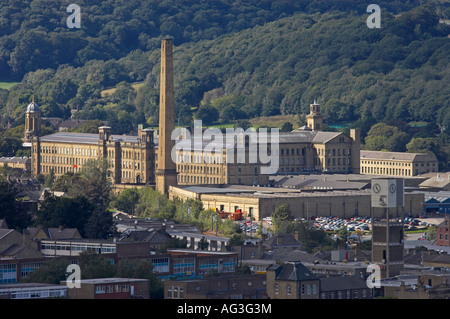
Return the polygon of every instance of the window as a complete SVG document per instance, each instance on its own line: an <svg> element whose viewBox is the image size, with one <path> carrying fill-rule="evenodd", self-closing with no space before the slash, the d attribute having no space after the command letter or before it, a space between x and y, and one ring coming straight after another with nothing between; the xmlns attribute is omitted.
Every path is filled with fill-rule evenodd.
<svg viewBox="0 0 450 319"><path fill-rule="evenodd" d="M97 294L101 294L105 293L105 286L103 285L98 285L100 286L96 286L95 289L95 293Z"/></svg>

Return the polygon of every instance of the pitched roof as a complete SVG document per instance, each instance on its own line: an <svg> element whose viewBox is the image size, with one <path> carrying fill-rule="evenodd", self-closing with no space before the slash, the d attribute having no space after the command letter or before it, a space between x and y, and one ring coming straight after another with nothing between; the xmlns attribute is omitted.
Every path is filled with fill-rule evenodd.
<svg viewBox="0 0 450 319"><path fill-rule="evenodd" d="M358 275L353 275L351 276L336 276L324 277L320 278L320 288L321 292L341 290L360 289L367 288L367 282Z"/></svg>
<svg viewBox="0 0 450 319"><path fill-rule="evenodd" d="M24 163L31 162L31 158L25 157L18 157L15 156L11 157L2 157L0 158L0 162L7 163Z"/></svg>
<svg viewBox="0 0 450 319"><path fill-rule="evenodd" d="M23 247L25 246L15 243L13 244L2 251L0 251L0 255L3 256L15 256L26 247Z"/></svg>
<svg viewBox="0 0 450 319"><path fill-rule="evenodd" d="M444 188L450 185L450 176L448 173L444 173L444 176L441 176L439 173L435 176L430 178L419 184L419 187L425 187L440 188Z"/></svg>
<svg viewBox="0 0 450 319"><path fill-rule="evenodd" d="M296 249L288 252L280 251L275 251L265 252L261 258L263 260L276 260L290 262L314 263L318 261L323 262L324 260L318 257L301 250Z"/></svg>
<svg viewBox="0 0 450 319"><path fill-rule="evenodd" d="M14 231L13 229L0 229L0 239L2 239L10 233Z"/></svg>
<svg viewBox="0 0 450 319"><path fill-rule="evenodd" d="M285 246L292 247L300 247L302 246L300 242L296 240L296 238L291 234L281 234L283 235L279 235L273 236L267 239L263 244L265 246L270 248L275 247L287 247Z"/></svg>
<svg viewBox="0 0 450 319"><path fill-rule="evenodd" d="M437 161L435 154L418 153L396 152L375 151L365 150L360 150L360 158L363 159L385 160L408 161L413 161L417 160L426 161L424 160L431 161Z"/></svg>
<svg viewBox="0 0 450 319"><path fill-rule="evenodd" d="M306 267L302 263L298 262L288 262L282 265L271 265L267 270L274 270L276 274L276 280L291 281L305 281L318 280L318 277L314 274Z"/></svg>
<svg viewBox="0 0 450 319"><path fill-rule="evenodd" d="M60 240L65 239L80 239L81 237L77 229L78 228L65 228L61 227L55 228L48 228L32 227L28 227L26 231L31 236L29 237L33 238L37 235L40 230L42 230L47 238L50 239Z"/></svg>

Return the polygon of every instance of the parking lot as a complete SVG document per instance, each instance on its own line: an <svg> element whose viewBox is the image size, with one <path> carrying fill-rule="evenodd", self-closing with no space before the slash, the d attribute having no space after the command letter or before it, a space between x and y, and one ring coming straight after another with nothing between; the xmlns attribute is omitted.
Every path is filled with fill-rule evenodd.
<svg viewBox="0 0 450 319"><path fill-rule="evenodd" d="M343 219L336 217L319 217L314 220L313 226L320 229L327 231L337 231L345 227L348 231L353 232L355 231L368 232L370 231L370 226L372 221L371 218L355 217L356 218Z"/></svg>
<svg viewBox="0 0 450 319"><path fill-rule="evenodd" d="M370 233L372 220L370 217L355 217L346 219L342 219L337 217L318 217L311 221L313 227L329 232L339 231L340 229L345 228L350 232L355 232L363 235L367 235ZM411 231L422 230L426 231L427 228L432 225L438 225L442 220L439 218L413 218L407 217L403 219L405 231ZM242 231L247 233L256 235L256 234L260 227L260 222L247 220L241 220L239 223ZM269 229L273 226L271 217L264 217L262 223L264 228ZM418 233L417 235L411 236L420 240L425 239L423 233Z"/></svg>

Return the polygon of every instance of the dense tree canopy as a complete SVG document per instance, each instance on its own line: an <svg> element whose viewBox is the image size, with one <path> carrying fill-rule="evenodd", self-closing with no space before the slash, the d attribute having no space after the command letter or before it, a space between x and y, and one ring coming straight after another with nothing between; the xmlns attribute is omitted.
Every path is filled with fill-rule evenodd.
<svg viewBox="0 0 450 319"><path fill-rule="evenodd" d="M3 125L17 126L23 124L24 109L34 95L45 116L69 117L72 112L78 119L107 121L116 134L136 133L138 123L157 127L159 96L159 48L161 36L171 35L175 42L175 60L176 124L190 126L194 118L201 119L207 124L227 124L259 116L309 113L309 104L316 98L321 105L326 124L361 126L363 139L373 124L401 119L407 123L421 121L438 128L435 138L442 132L448 136L450 124L449 26L438 21L450 12L447 4L420 6L420 1L377 1L382 9L382 29L369 29L366 24L366 4L356 0L336 1L307 0L245 1L149 1L104 1L95 5L81 0L83 28L69 31L64 25L67 17L64 5L57 1L49 1L43 10L40 1L22 0L24 6L9 2L0 4L0 71L9 79L18 74L23 81L8 91L0 89L0 120ZM368 140L366 147L403 150L413 136L407 132L408 138L401 131L388 141L378 136ZM19 152L17 143L11 139L5 152L9 154ZM96 130L91 124L85 131ZM447 144L441 144L446 154ZM448 140L440 136L440 143Z"/></svg>

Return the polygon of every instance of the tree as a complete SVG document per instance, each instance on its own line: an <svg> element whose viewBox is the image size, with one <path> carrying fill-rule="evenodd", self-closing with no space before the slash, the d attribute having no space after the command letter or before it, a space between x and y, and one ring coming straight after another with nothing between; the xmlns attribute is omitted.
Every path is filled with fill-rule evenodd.
<svg viewBox="0 0 450 319"><path fill-rule="evenodd" d="M140 193L137 188L129 188L131 189L126 189L124 190L116 197L111 201L110 206L111 207L127 213L130 214L134 214L135 212L136 205L137 205L140 199Z"/></svg>
<svg viewBox="0 0 450 319"><path fill-rule="evenodd" d="M75 180L72 186L70 187L68 192L71 197L84 197L96 205L99 210L103 210L107 208L109 204L111 191L111 187L108 175L108 164L106 159L102 158L97 160L88 160L81 170L80 178Z"/></svg>
<svg viewBox="0 0 450 319"><path fill-rule="evenodd" d="M114 236L117 232L114 226L112 214L109 210L102 211L97 209L91 215L84 226L84 233L87 238L96 239L107 239L111 236Z"/></svg>
<svg viewBox="0 0 450 319"><path fill-rule="evenodd" d="M81 271L81 279L106 278L115 276L116 270L115 266L111 263L110 259L94 251L87 251L80 254L79 259L79 264Z"/></svg>
<svg viewBox="0 0 450 319"><path fill-rule="evenodd" d="M291 132L293 129L293 124L288 121L286 122L284 122L280 130L282 132Z"/></svg>
<svg viewBox="0 0 450 319"><path fill-rule="evenodd" d="M396 152L402 152L406 150L405 146L409 139L409 135L396 127L383 123L377 123L371 127L365 139L365 148L369 150L376 150L374 151L386 150Z"/></svg>
<svg viewBox="0 0 450 319"><path fill-rule="evenodd" d="M66 228L76 228L84 238L85 235L85 226L89 221L96 207L84 197L69 198L61 197L56 197L52 195L48 195L41 204L39 209L36 214L35 226L52 227L57 227L62 226Z"/></svg>
<svg viewBox="0 0 450 319"><path fill-rule="evenodd" d="M18 225L17 214L17 207L16 203L17 191L12 184L8 181L2 176L0 176L0 219L5 219L8 226L13 229Z"/></svg>
<svg viewBox="0 0 450 319"><path fill-rule="evenodd" d="M209 105L204 105L206 106L201 106L197 111L195 115L195 119L202 120L202 124L205 125L210 125L215 123L219 118L219 111L215 108Z"/></svg>
<svg viewBox="0 0 450 319"><path fill-rule="evenodd" d="M203 236L198 243L198 249L201 250L207 250L209 246L209 243L204 236Z"/></svg>
<svg viewBox="0 0 450 319"><path fill-rule="evenodd" d="M291 217L291 212L287 204L283 204L279 206L278 206L272 214L271 217L276 230L280 227L281 223L288 221Z"/></svg>
<svg viewBox="0 0 450 319"><path fill-rule="evenodd" d="M22 277L21 280L22 283L33 283L40 282L38 283L56 284L60 285L61 281L66 281L66 272L68 264L66 260L55 258L49 258L43 265L37 269L28 274L27 277Z"/></svg>
<svg viewBox="0 0 450 319"><path fill-rule="evenodd" d="M434 152L436 151L438 146L435 138L412 138L410 142L406 145L407 152L414 153L425 153Z"/></svg>

